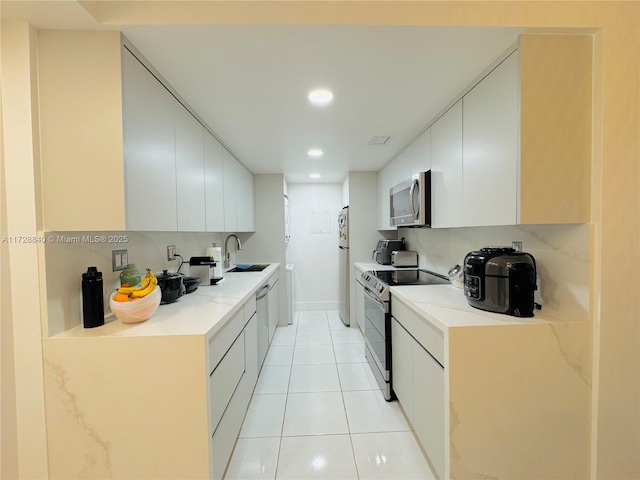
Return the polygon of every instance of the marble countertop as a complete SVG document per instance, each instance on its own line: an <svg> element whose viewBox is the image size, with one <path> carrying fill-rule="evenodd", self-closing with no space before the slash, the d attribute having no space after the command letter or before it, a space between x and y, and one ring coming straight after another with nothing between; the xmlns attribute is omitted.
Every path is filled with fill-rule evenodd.
<svg viewBox="0 0 640 480"><path fill-rule="evenodd" d="M552 322L552 317L536 311L534 318L520 318L481 310L471 307L466 300L462 289L456 288L451 285L406 285L390 287L392 311L393 309L393 297L399 298L403 301L417 314L443 332L450 328L476 326L507 325L520 325ZM378 270L404 270L388 265L382 265L375 263L363 263L354 264L359 271Z"/></svg>
<svg viewBox="0 0 640 480"><path fill-rule="evenodd" d="M393 298L399 298L420 316L431 323L439 329L445 331L450 328L476 326L515 325L526 325L546 323L542 315L537 313L531 318L522 318L480 310L470 306L464 296L463 290L449 285L408 285L391 287L391 307L393 312Z"/></svg>
<svg viewBox="0 0 640 480"><path fill-rule="evenodd" d="M134 324L126 324L111 315L105 319L107 323L99 327L88 329L78 326L52 337L52 339L106 337L132 337L178 335L198 335L213 336L231 318L258 289L279 267L279 263L271 263L265 270L258 272L224 273L224 278L217 285L209 286L200 285L195 292L181 297L174 303L161 305L151 318L145 322ZM109 322L109 317L114 319Z"/></svg>

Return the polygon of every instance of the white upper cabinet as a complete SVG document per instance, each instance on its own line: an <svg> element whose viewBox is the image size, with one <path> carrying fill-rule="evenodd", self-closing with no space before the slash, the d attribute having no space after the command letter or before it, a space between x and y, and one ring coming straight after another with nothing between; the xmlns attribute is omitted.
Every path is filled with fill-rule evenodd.
<svg viewBox="0 0 640 480"><path fill-rule="evenodd" d="M223 160L224 178L223 193L224 191L224 223L225 231L230 232L238 231L237 207L238 187L240 179L240 165L234 157L225 149L223 149L222 156Z"/></svg>
<svg viewBox="0 0 640 480"><path fill-rule="evenodd" d="M254 211L255 213L254 196L254 176L225 149L223 149L224 183L223 187L224 195L224 219L225 231L230 232L247 232L255 230Z"/></svg>
<svg viewBox="0 0 640 480"><path fill-rule="evenodd" d="M377 182L378 200L377 205L378 219L377 226L379 230L395 230L398 228L390 225L390 206L389 201L390 189L405 180L411 176L411 159L412 151L410 146L403 151L395 158L382 170L378 173Z"/></svg>
<svg viewBox="0 0 640 480"><path fill-rule="evenodd" d="M177 221L175 144L174 123L174 98L145 68L139 61L123 48L123 108L126 226L127 230L154 231L176 231L178 227Z"/></svg>
<svg viewBox="0 0 640 480"><path fill-rule="evenodd" d="M43 225L44 231L183 231L192 232L254 231L254 200L253 175L233 159L234 165L228 169L230 177L225 180L222 153L223 148L186 104L178 100L178 96L150 65L144 64L131 52L136 50L117 32L91 32L46 30L38 35L38 74L40 118ZM233 201L225 213L225 191ZM75 188L69 188L69 172L73 172ZM101 58L100 68L94 68L95 58ZM110 194L95 195L97 187ZM92 202L78 202L78 198L90 197Z"/></svg>
<svg viewBox="0 0 640 480"><path fill-rule="evenodd" d="M205 130L204 135L204 163L205 185L205 219L206 231L211 232L221 232L225 231L224 204L224 182L223 159L223 147L210 133Z"/></svg>
<svg viewBox="0 0 640 480"><path fill-rule="evenodd" d="M421 172L425 172L431 169L431 129L428 129L415 140L411 146L411 162L410 175L412 176Z"/></svg>
<svg viewBox="0 0 640 480"><path fill-rule="evenodd" d="M389 191L391 187L391 182L390 178L393 165L389 164L377 174L377 228L380 230L395 230L398 228L390 226L390 195Z"/></svg>
<svg viewBox="0 0 640 480"><path fill-rule="evenodd" d="M388 175L389 189L406 180L411 177L411 163L413 147L412 143L396 157L390 164L391 168Z"/></svg>
<svg viewBox="0 0 640 480"><path fill-rule="evenodd" d="M202 232L206 230L205 217L205 177L204 154L204 128L179 102L175 100L175 143L177 190L178 231Z"/></svg>
<svg viewBox="0 0 640 480"><path fill-rule="evenodd" d="M458 227L463 226L462 213L462 184L463 164L462 157L463 153L462 130L462 100L455 104L431 126L431 145L432 227Z"/></svg>
<svg viewBox="0 0 640 480"><path fill-rule="evenodd" d="M463 97L463 173L462 191L463 197L463 226L512 225L517 223L516 189L517 185L519 119L518 114L518 54L513 53Z"/></svg>
<svg viewBox="0 0 640 480"><path fill-rule="evenodd" d="M239 164L238 174L239 173L237 193L237 202L236 206L237 212L237 231L242 232L248 232L255 231L255 206L254 177L243 165Z"/></svg>

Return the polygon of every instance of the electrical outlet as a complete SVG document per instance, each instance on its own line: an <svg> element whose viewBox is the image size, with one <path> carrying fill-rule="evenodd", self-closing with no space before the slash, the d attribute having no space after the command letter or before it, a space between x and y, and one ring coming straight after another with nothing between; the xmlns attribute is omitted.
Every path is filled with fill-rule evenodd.
<svg viewBox="0 0 640 480"><path fill-rule="evenodd" d="M112 271L120 271L124 269L128 263L128 252L125 248L125 250L112 250Z"/></svg>
<svg viewBox="0 0 640 480"><path fill-rule="evenodd" d="M175 260L176 248L176 246L174 245L168 245L167 248L167 260L170 261Z"/></svg>
<svg viewBox="0 0 640 480"><path fill-rule="evenodd" d="M523 242L519 241L512 241L512 248L519 252L522 252L523 244Z"/></svg>

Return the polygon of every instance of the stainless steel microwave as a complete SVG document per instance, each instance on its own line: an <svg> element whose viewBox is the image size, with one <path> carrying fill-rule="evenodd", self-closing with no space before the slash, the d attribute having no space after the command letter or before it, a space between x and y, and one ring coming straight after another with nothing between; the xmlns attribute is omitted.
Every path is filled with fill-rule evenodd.
<svg viewBox="0 0 640 480"><path fill-rule="evenodd" d="M391 226L406 226L427 227L431 227L431 170L415 175L390 189L390 222Z"/></svg>

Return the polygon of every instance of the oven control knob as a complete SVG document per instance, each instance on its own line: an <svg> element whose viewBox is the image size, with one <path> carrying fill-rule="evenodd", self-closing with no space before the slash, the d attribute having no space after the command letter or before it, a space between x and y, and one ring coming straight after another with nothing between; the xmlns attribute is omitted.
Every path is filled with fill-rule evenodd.
<svg viewBox="0 0 640 480"><path fill-rule="evenodd" d="M381 294L384 289L384 287L380 284L376 284L376 290Z"/></svg>

